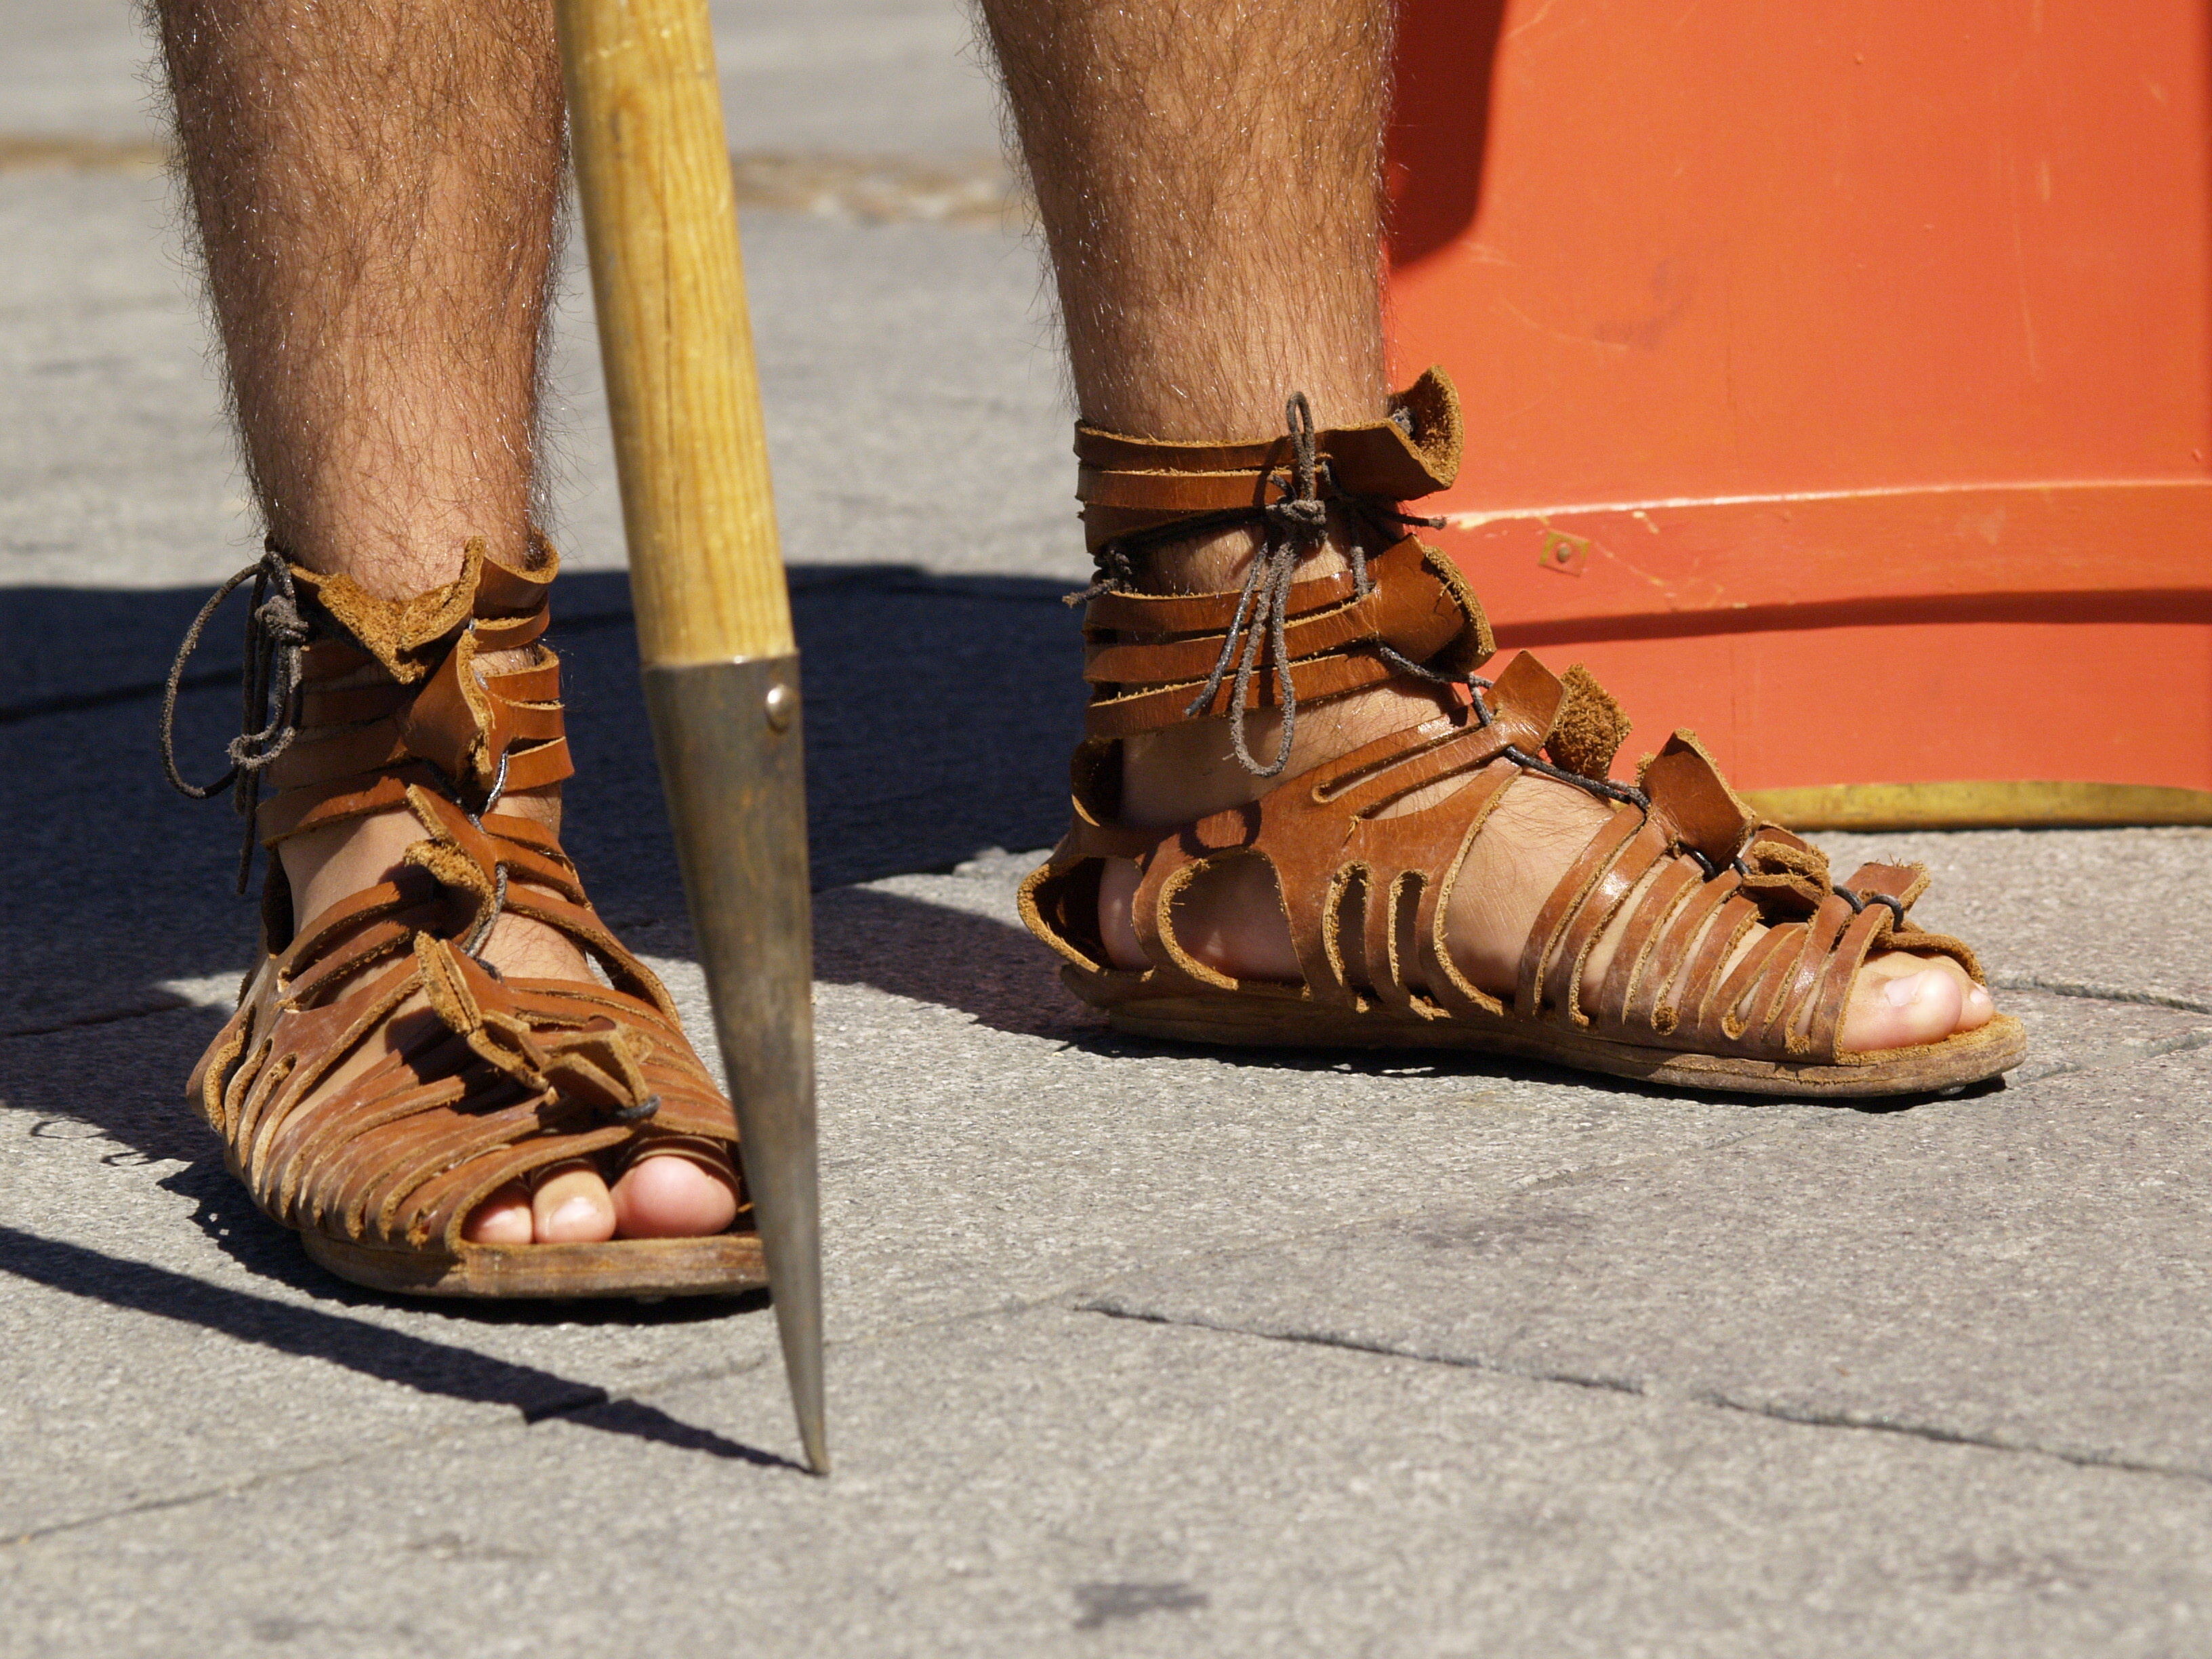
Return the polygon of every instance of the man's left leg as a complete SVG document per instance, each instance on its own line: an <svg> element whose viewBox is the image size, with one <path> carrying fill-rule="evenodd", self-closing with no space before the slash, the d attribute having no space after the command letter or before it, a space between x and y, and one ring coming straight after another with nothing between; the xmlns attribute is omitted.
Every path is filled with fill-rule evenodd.
<svg viewBox="0 0 2212 1659"><path fill-rule="evenodd" d="M1382 759L1355 779L1330 774L1341 757L1403 734L1386 766L1419 771L1431 738L1470 723L1446 673L1351 625L1294 654L1318 690L1297 696L1294 723L1279 714L1282 648L1334 625L1319 609L1267 645L1248 702L1243 673L1229 682L1251 605L1286 603L1273 580L1245 587L1269 551L1298 548L1252 504L1262 470L1231 452L1279 447L1279 477L1289 478L1285 399L1297 391L1322 428L1381 422L1386 413L1379 267L1381 140L1390 94L1391 0L981 0L1054 266L1085 441L1085 516L1108 581L1092 612L1094 693L1083 787L1107 827L1056 880L1060 921L1043 927L1085 973L1146 970L1199 996L1229 989L1199 975L1316 986L1347 1003L1375 990L1511 1002L1559 917L1607 917L1573 965L1594 1000L1634 921L1650 934L1674 902L1698 927L1667 945L1688 962L1677 983L1717 986L1798 945L1792 911L1728 898L1727 852L1685 899L1686 857L1651 860L1626 892L1620 878L1563 891L1563 880L1631 845L1593 839L1628 822L1602 785L1497 761L1478 788L1470 766L1455 764L1347 822L1317 822L1271 842L1317 876L1306 891L1284 891L1273 854L1230 857L1256 824L1294 823L1302 780L1310 802L1384 791ZM1996 1012L1987 989L1949 955L1880 949L1817 984L1848 994L1834 1012L1839 1048L1899 1050L1980 1030ZM1348 491L1337 493L1290 570L1301 581L1351 580L1352 548L1382 557L1394 536ZM1403 985L1417 902L1436 893L1437 958ZM1363 865L1355 836L1382 847L1392 817L1441 825L1417 858L1398 846ZM1191 872L1175 862L1212 835L1226 839ZM1402 914L1403 926L1358 940L1361 921ZM1818 918L1830 939L1848 902L1839 893ZM1144 897L1145 870L1176 872Z"/></svg>

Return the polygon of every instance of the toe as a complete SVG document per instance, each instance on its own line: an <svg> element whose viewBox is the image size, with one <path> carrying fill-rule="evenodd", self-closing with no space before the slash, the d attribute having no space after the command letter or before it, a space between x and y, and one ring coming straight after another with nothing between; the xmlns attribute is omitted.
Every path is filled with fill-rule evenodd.
<svg viewBox="0 0 2212 1659"><path fill-rule="evenodd" d="M1946 963L1960 983L1962 997L1961 1010L1955 1029L1961 1031L1972 1030L1987 1024L1996 1012L1993 996L1984 986L1972 980L1953 964Z"/></svg>
<svg viewBox="0 0 2212 1659"><path fill-rule="evenodd" d="M606 1185L599 1172L588 1164L580 1164L563 1166L538 1181L531 1201L536 1243L598 1243L615 1237L615 1211Z"/></svg>
<svg viewBox="0 0 2212 1659"><path fill-rule="evenodd" d="M517 1182L498 1189L475 1210L464 1225L462 1236L469 1243L501 1245L526 1244L532 1242L534 1234L530 1191L523 1183Z"/></svg>
<svg viewBox="0 0 2212 1659"><path fill-rule="evenodd" d="M1854 986L1840 1036L1841 1048L1862 1051L1887 1049L1937 1041L1956 1031L1985 1023L1993 1009L1985 991L1981 994L1978 1018L1968 993L1969 981L1950 963L1899 955L1880 958L1867 964Z"/></svg>
<svg viewBox="0 0 2212 1659"><path fill-rule="evenodd" d="M611 1198L617 1230L624 1237L700 1237L720 1233L728 1227L738 1212L734 1183L726 1176L710 1171L687 1157L663 1154L641 1157L616 1183Z"/></svg>

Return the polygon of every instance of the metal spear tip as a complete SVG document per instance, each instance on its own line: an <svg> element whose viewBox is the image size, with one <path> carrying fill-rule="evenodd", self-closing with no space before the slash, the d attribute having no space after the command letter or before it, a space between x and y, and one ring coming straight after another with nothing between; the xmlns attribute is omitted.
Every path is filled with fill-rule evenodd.
<svg viewBox="0 0 2212 1659"><path fill-rule="evenodd" d="M823 1402L818 1393L813 1400L798 1407L798 1419L803 1449L811 1472L819 1477L827 1477L831 1470L827 1448Z"/></svg>
<svg viewBox="0 0 2212 1659"><path fill-rule="evenodd" d="M788 1385L806 1463L814 1474L827 1475L830 1465L827 1450L816 1139L810 1089L803 1125L759 1109L741 1115L741 1152L759 1230Z"/></svg>
<svg viewBox="0 0 2212 1659"><path fill-rule="evenodd" d="M829 1469L823 1409L820 1233L811 1010L811 920L797 657L787 655L645 669L643 678L682 872L738 1130L738 1149L761 1244L800 1435L808 1463L817 1474Z"/></svg>

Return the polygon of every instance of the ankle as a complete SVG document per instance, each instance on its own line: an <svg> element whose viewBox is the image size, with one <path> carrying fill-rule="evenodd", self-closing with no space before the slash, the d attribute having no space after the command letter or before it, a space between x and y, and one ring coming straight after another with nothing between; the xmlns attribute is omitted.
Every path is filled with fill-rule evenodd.
<svg viewBox="0 0 2212 1659"><path fill-rule="evenodd" d="M1413 684L1389 684L1316 705L1301 705L1289 760L1280 774L1262 777L1246 769L1234 755L1226 719L1193 720L1165 731L1123 740L1119 821L1134 827L1162 828L1257 799L1283 781L1375 738L1438 716L1445 702L1432 688ZM1255 754L1270 757L1279 741L1280 719L1271 712L1259 710L1247 721L1247 745Z"/></svg>
<svg viewBox="0 0 2212 1659"><path fill-rule="evenodd" d="M1236 528L1210 532L1154 548L1133 560L1141 591L1164 593L1197 593L1230 592L1240 588L1249 572L1251 562L1264 548L1264 537L1257 528ZM1330 529L1325 539L1298 562L1297 573L1300 580L1328 575L1352 568L1354 533L1333 513Z"/></svg>
<svg viewBox="0 0 2212 1659"><path fill-rule="evenodd" d="M1392 684L1300 708L1289 760L1280 774L1263 777L1247 769L1235 756L1228 719L1196 720L1123 740L1121 820L1148 828L1171 824L1256 799L1277 783L1382 734L1433 717L1443 706L1434 690L1423 685ZM1242 528L1214 532L1152 550L1138 561L1137 580L1143 591L1164 593L1225 592L1240 588L1265 543L1261 532ZM1330 575L1352 568L1356 544L1352 532L1333 517L1329 535L1297 567L1299 580ZM1271 710L1259 709L1247 717L1246 745L1254 755L1273 756L1280 740L1281 718Z"/></svg>
<svg viewBox="0 0 2212 1659"><path fill-rule="evenodd" d="M426 838L426 830L410 811L396 810L376 813L288 837L273 852L293 898L293 916L302 925L361 890L390 877L398 868L408 848ZM561 790L558 785L502 797L498 809L501 813L532 820L558 834L561 819Z"/></svg>

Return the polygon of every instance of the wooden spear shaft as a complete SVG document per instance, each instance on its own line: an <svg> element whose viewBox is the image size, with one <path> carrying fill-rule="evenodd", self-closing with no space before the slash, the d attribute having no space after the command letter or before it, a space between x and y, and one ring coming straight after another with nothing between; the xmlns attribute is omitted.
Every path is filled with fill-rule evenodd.
<svg viewBox="0 0 2212 1659"><path fill-rule="evenodd" d="M739 251L734 196L706 0L556 0L574 154L615 441L641 654L656 746L739 1128L741 1155L763 1246L803 1444L811 1467L826 1474L811 996L811 948L797 654L777 536Z"/></svg>

